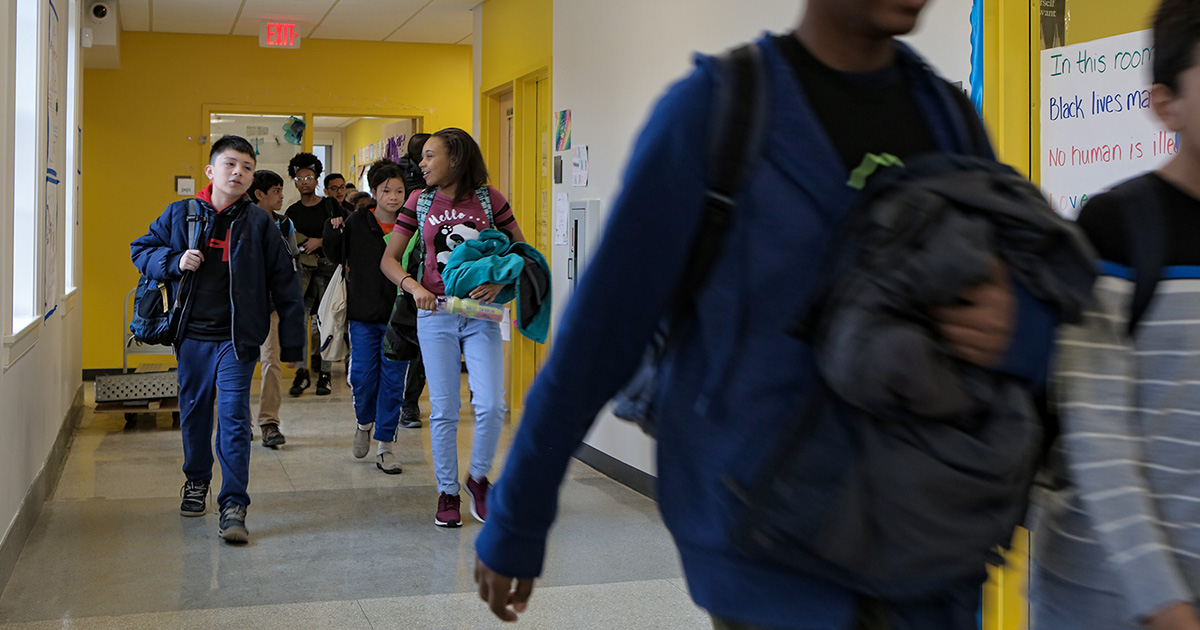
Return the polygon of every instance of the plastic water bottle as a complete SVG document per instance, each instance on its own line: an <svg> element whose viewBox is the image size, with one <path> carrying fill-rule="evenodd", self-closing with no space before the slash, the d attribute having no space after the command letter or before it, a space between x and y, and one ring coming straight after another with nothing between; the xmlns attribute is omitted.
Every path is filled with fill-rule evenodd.
<svg viewBox="0 0 1200 630"><path fill-rule="evenodd" d="M454 314L476 319L498 322L504 322L504 310L502 306L492 304L482 303L474 299L451 297L438 297L437 310L448 314Z"/></svg>

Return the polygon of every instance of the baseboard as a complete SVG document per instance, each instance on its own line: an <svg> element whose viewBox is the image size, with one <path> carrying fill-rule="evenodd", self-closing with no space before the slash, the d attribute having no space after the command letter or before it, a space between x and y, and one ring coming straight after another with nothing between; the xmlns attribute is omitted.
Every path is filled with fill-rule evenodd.
<svg viewBox="0 0 1200 630"><path fill-rule="evenodd" d="M586 444L581 444L575 453L575 457L586 464L616 481L651 499L656 499L656 478L653 476Z"/></svg>
<svg viewBox="0 0 1200 630"><path fill-rule="evenodd" d="M77 391L71 406L61 426L54 444L42 468L28 490L7 533L0 543L0 592L3 592L19 558L27 539L38 519L46 502L52 494L62 473L72 439L83 415L84 407L83 385Z"/></svg>

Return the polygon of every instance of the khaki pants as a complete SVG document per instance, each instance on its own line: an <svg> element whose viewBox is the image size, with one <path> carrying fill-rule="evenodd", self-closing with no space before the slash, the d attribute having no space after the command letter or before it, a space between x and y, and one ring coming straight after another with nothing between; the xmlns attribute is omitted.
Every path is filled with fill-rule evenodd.
<svg viewBox="0 0 1200 630"><path fill-rule="evenodd" d="M259 425L280 423L279 410L281 403L283 382L280 358L280 346L278 334L279 316L277 312L273 311L270 316L270 330L267 338L260 349L260 357L262 381L261 385L260 408L258 419Z"/></svg>

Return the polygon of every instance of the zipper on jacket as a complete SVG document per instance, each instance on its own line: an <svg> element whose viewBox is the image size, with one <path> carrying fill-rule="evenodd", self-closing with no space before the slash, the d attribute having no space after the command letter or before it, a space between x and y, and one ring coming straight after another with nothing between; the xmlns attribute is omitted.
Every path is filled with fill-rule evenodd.
<svg viewBox="0 0 1200 630"><path fill-rule="evenodd" d="M237 319L236 312L236 302L234 298L233 284L236 276L234 270L234 258L233 251L236 241L233 237L235 229L237 226L241 217L240 213L232 219L226 238L229 241L226 246L230 248L229 265L229 291L231 314L231 328L230 332L235 358L240 361L241 358L238 353L238 345L236 341L236 323Z"/></svg>

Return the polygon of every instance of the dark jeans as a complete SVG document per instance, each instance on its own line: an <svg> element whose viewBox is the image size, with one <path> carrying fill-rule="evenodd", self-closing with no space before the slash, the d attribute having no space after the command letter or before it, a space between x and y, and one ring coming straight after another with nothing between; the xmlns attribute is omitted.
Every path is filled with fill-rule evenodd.
<svg viewBox="0 0 1200 630"><path fill-rule="evenodd" d="M425 387L426 380L423 361L419 353L416 357L408 362L408 367L405 382L403 408L407 410L417 410L419 399Z"/></svg>
<svg viewBox="0 0 1200 630"><path fill-rule="evenodd" d="M217 459L222 468L222 485L217 498L219 507L231 502L243 506L251 505L247 490L249 469L252 417L249 392L256 361L241 361L235 355L232 342L199 341L186 338L177 347L181 437L183 442L184 458L183 471L189 481L208 481L212 479L214 432ZM214 403L216 408L216 422L214 422Z"/></svg>
<svg viewBox="0 0 1200 630"><path fill-rule="evenodd" d="M893 604L865 598L860 601L857 617L849 628L838 628L820 625L820 619L802 620L807 628L821 628L825 630L979 630L979 610L982 592L979 585L965 584L941 599L919 602ZM714 630L770 630L766 627L739 623L718 618L712 617Z"/></svg>
<svg viewBox="0 0 1200 630"><path fill-rule="evenodd" d="M337 266L322 258L316 268L308 268L301 266L299 270L301 290L304 300L306 315L309 315L310 333L306 341L311 359L311 364L313 372L329 372L331 368L331 362L321 360L320 349L320 339L315 320L311 317L316 311Z"/></svg>
<svg viewBox="0 0 1200 630"><path fill-rule="evenodd" d="M348 325L351 337L351 371L350 375L356 419L359 425L374 425L374 438L381 442L394 442L401 412L401 386L407 366L404 361L390 361L383 355L383 340L387 325L355 321L351 320Z"/></svg>

